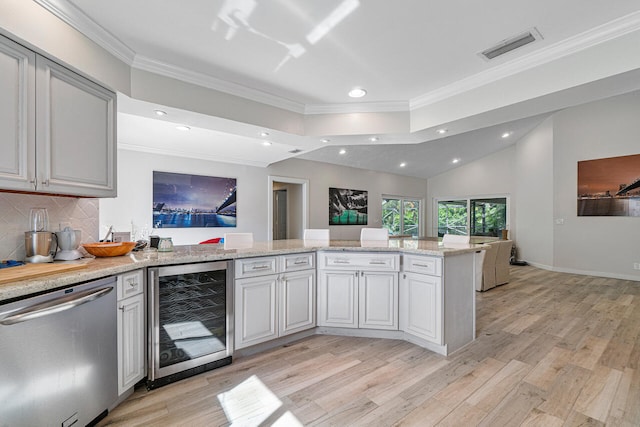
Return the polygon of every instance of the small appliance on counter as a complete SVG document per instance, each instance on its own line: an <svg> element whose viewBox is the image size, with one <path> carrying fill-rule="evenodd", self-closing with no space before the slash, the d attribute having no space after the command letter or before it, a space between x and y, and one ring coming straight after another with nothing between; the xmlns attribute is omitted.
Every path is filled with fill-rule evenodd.
<svg viewBox="0 0 640 427"><path fill-rule="evenodd" d="M55 232L58 250L54 258L56 260L62 260L66 261L79 259L84 257L78 249L81 238L81 230L73 230L69 227L65 227L62 231Z"/></svg>
<svg viewBox="0 0 640 427"><path fill-rule="evenodd" d="M49 227L48 213L46 208L32 208L30 211L29 224L30 230L25 233L25 261L28 263L45 263L52 262L57 249L57 244L54 242L55 238L53 233L47 230Z"/></svg>

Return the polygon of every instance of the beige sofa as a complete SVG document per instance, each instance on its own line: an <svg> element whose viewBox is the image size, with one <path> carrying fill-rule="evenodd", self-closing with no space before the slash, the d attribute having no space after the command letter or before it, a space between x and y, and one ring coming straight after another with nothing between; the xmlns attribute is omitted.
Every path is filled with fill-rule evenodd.
<svg viewBox="0 0 640 427"><path fill-rule="evenodd" d="M498 241L486 243L489 247L485 252L483 264L483 273L482 282L478 290L485 291L495 287L509 282L509 264L511 253L511 249L513 245L513 241L509 240L500 240Z"/></svg>

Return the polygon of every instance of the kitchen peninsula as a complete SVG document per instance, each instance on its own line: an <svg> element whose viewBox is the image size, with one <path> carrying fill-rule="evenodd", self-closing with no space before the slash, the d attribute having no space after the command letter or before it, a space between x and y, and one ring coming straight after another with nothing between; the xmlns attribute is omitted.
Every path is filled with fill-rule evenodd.
<svg viewBox="0 0 640 427"><path fill-rule="evenodd" d="M104 366L106 377L118 379L103 403L80 417L91 419L107 406L113 408L133 391L134 385L146 377L149 389L232 362L230 358L255 353L315 334L358 336L406 340L445 356L475 340L475 284L478 261L485 246L470 244L448 246L434 241L393 239L387 242L332 241L328 244L310 244L300 240L284 240L254 243L250 248L227 250L216 244L176 246L173 252L141 251L118 257L87 259L71 262L83 266L69 272L0 284L0 306L10 307L28 297L65 293L92 281L111 280L118 290L105 304L113 306L105 311L110 319L100 323L112 326L109 341L117 339L108 363ZM196 340L190 334L195 324L219 334L213 339L208 333ZM170 311L158 315L158 307L170 307ZM75 311L65 317L74 321ZM160 279L165 285L161 290L157 286ZM159 324L159 317L168 323ZM189 359L182 361L186 351Z"/></svg>
<svg viewBox="0 0 640 427"><path fill-rule="evenodd" d="M0 285L0 304L88 281L150 267L198 263L223 260L230 261L258 259L296 254L310 253L327 264L318 266L317 277L319 289L313 291L314 317L312 326L317 333L369 336L406 339L441 354L449 354L475 339L475 282L477 275L478 256L483 249L484 245L444 245L436 241L409 239L392 239L387 242L363 244L359 241L332 241L328 244L312 244L299 240L282 240L254 243L251 248L228 250L217 244L175 246L174 252L162 253L154 251L133 252L126 256L80 260L86 267L69 272L13 282ZM389 283L388 300L390 323L381 323L375 320L367 326L367 320L362 320L359 327L357 318L358 306L363 314L371 310L362 299L374 293L366 288L365 279L358 279L357 274L365 278L365 272L378 272L387 270L395 280ZM341 314L351 318L352 324L347 325L331 319L332 313L337 313L331 302L337 291L346 292L340 283L353 287L350 293L343 293L339 298L349 298L353 308ZM384 254L395 255L395 265L379 268L385 261L380 257ZM350 282L352 276L361 283L362 300L358 303L357 283ZM363 266L357 259L352 267L349 255L363 258L367 264ZM338 273L342 275L341 282L333 280ZM243 314L235 311L236 323ZM236 336L236 348L241 346ZM318 306L318 319L314 318ZM236 273L236 287L239 277Z"/></svg>

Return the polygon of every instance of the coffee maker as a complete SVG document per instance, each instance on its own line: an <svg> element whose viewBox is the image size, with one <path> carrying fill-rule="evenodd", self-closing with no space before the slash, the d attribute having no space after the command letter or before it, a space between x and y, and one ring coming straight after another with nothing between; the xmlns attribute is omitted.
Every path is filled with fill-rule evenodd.
<svg viewBox="0 0 640 427"><path fill-rule="evenodd" d="M53 262L53 257L57 249L57 245L55 242L55 234L47 230L49 226L48 214L46 208L32 208L30 211L29 226L30 230L25 233L25 250L26 256L25 261L28 263L44 263Z"/></svg>

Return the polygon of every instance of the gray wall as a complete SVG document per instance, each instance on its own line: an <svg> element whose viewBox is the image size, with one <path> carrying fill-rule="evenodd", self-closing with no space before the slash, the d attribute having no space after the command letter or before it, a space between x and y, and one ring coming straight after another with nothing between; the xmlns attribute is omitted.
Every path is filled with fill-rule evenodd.
<svg viewBox="0 0 640 427"><path fill-rule="evenodd" d="M640 271L633 269L633 264L640 262L640 217L577 217L577 161L628 155L640 154L640 93L636 92L566 109L556 113L519 141L512 147L428 180L428 198L431 209L435 198L453 196L481 196L506 193L511 197L511 235L516 242L520 258L538 266L558 271L640 280Z"/></svg>
<svg viewBox="0 0 640 427"><path fill-rule="evenodd" d="M426 199L426 180L405 177L303 160L291 159L263 168L125 150L118 151L118 197L113 199L100 199L100 228L101 232L113 224L116 231L130 231L132 223L139 227L152 227L152 174L154 170L160 171L230 177L237 178L238 196L237 200L238 226L234 228L159 229L152 231L160 236L172 237L175 244L192 244L214 237L220 237L226 232L253 232L255 240L267 240L268 229L273 225L268 223L267 198L272 196L268 193L268 176L277 176L309 180L309 228L328 228L328 187L335 187L369 191L369 227L381 227L381 198L383 194L394 194ZM361 226L331 226L331 239L359 239Z"/></svg>

